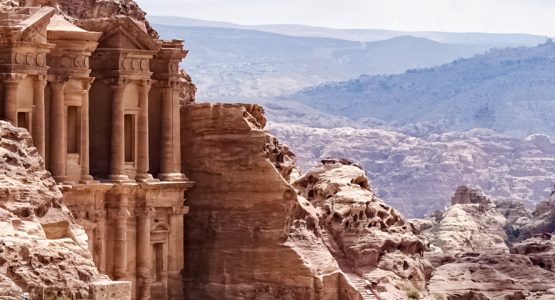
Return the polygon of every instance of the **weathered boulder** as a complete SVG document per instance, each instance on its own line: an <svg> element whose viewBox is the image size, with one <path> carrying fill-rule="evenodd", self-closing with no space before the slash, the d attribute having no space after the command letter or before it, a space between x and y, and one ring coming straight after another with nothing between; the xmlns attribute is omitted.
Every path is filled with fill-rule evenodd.
<svg viewBox="0 0 555 300"><path fill-rule="evenodd" d="M43 162L32 142L31 137L25 129L17 128L6 122L0 120L0 299L19 299L27 294L30 299L50 299L49 297L62 296L74 299L106 299L106 293L114 299L130 299L130 283L126 282L117 283L109 281L108 277L98 273L87 247L87 237L82 227L76 224L68 209L61 203L62 195L55 182L44 168Z"/></svg>

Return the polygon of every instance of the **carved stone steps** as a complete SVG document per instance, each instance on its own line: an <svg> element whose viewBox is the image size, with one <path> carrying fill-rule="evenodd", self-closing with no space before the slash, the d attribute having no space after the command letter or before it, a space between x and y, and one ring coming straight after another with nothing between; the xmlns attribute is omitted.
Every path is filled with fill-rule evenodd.
<svg viewBox="0 0 555 300"><path fill-rule="evenodd" d="M372 289L369 283L366 282L361 278L357 275L353 274L344 273L345 276L350 283L359 291L361 295L363 300L382 300L377 295Z"/></svg>

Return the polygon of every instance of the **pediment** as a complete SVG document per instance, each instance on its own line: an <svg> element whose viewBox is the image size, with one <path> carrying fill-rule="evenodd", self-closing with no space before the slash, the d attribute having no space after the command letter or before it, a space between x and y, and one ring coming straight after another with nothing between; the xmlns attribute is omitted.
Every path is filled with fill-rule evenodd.
<svg viewBox="0 0 555 300"><path fill-rule="evenodd" d="M120 27L111 32L106 33L102 36L99 44L99 48L119 48L123 49L144 50L155 50L157 49L152 49L149 45L141 41L141 39L136 36L131 36L131 34L123 30L124 29Z"/></svg>
<svg viewBox="0 0 555 300"><path fill-rule="evenodd" d="M104 48L115 49L138 50L142 50L158 52L160 50L160 46L157 40L148 35L148 33L132 19L128 17L114 17L114 18L86 20L77 24L86 29L94 31L102 32L103 34L99 41L98 49Z"/></svg>

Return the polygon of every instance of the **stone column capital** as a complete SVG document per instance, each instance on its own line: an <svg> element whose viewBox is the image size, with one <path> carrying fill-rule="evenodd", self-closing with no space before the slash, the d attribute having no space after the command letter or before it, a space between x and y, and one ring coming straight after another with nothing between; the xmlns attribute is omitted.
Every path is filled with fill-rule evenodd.
<svg viewBox="0 0 555 300"><path fill-rule="evenodd" d="M47 83L47 76L45 75L37 75L33 77L33 83L40 86L42 84L44 88L45 87Z"/></svg>
<svg viewBox="0 0 555 300"><path fill-rule="evenodd" d="M84 88L87 92L89 91L91 87L93 82L94 82L96 78L92 77L86 77L88 78L83 78L83 83L85 88Z"/></svg>
<svg viewBox="0 0 555 300"><path fill-rule="evenodd" d="M172 206L171 214L174 215L184 215L188 214L189 210L189 207L187 206Z"/></svg>
<svg viewBox="0 0 555 300"><path fill-rule="evenodd" d="M144 208L139 208L135 210L135 216L140 219L148 219L153 218L156 212L155 208L151 207L148 207Z"/></svg>
<svg viewBox="0 0 555 300"><path fill-rule="evenodd" d="M111 79L105 79L105 83L111 87L114 90L124 89L132 80L125 78L115 78Z"/></svg>
<svg viewBox="0 0 555 300"><path fill-rule="evenodd" d="M27 77L27 74L17 73L3 73L5 74L0 74L0 80L6 85L18 84L21 81Z"/></svg>
<svg viewBox="0 0 555 300"><path fill-rule="evenodd" d="M149 79L147 80L140 80L139 82L139 86L143 88L146 88L150 89L151 87L154 83L154 81Z"/></svg>

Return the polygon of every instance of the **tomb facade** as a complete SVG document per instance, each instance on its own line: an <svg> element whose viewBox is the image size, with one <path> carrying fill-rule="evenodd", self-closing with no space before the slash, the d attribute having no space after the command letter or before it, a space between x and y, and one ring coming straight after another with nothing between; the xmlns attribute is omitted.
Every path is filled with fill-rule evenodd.
<svg viewBox="0 0 555 300"><path fill-rule="evenodd" d="M183 244L184 216L188 213L184 193L193 183L181 172L180 125L179 106L185 85L190 84L178 66L187 54L181 40L161 40L150 34L143 24L127 16L70 20L55 8L30 0L29 7L16 7L0 11L0 118L28 130L47 168L63 189L64 201L77 221L87 231L89 248L98 269L112 279L132 282L132 299L184 299L181 274L184 264Z"/></svg>

